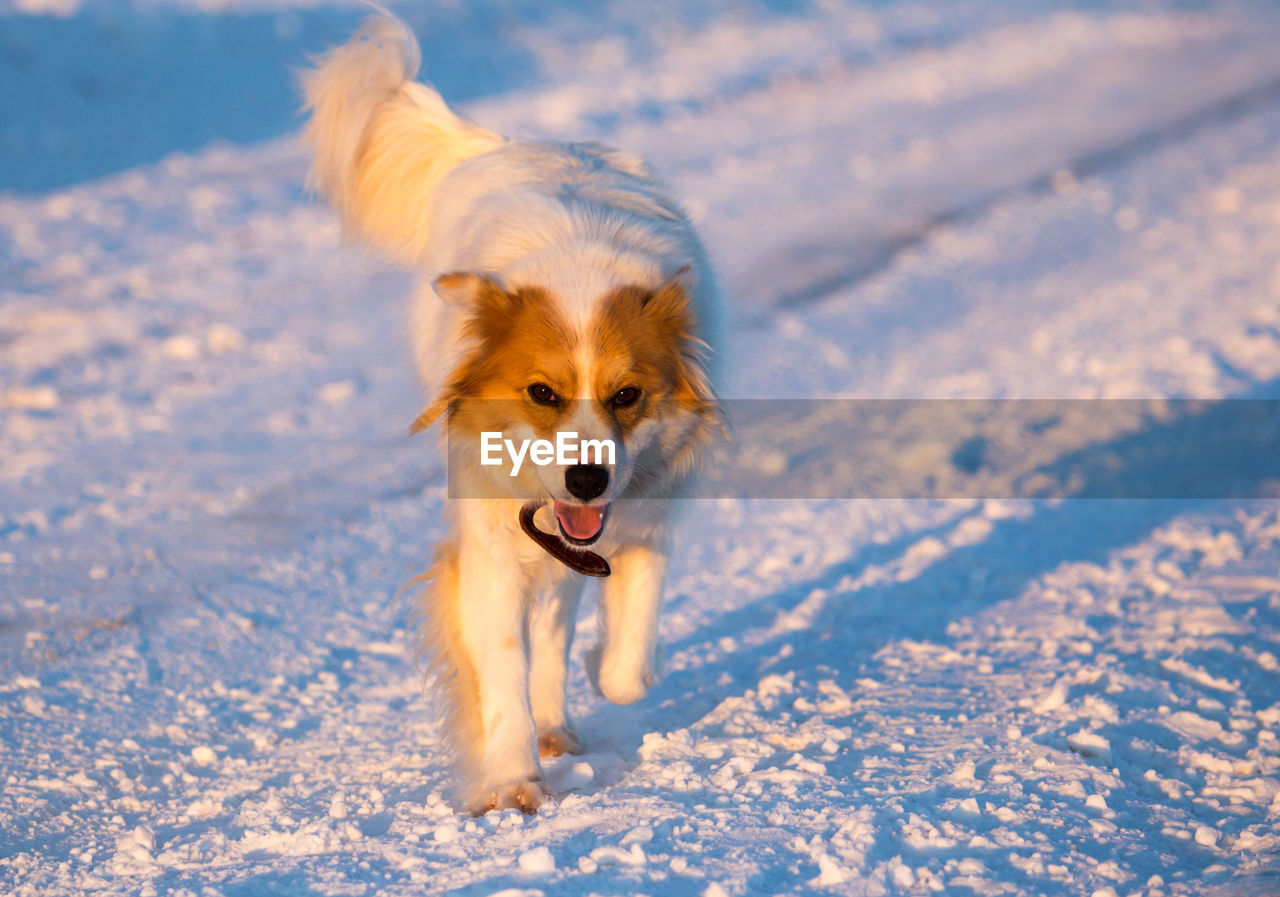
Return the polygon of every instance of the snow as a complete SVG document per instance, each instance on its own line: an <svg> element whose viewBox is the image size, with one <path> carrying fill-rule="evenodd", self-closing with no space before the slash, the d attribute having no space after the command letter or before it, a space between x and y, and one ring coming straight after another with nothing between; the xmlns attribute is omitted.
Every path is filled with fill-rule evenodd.
<svg viewBox="0 0 1280 897"><path fill-rule="evenodd" d="M546 845L523 852L519 857L517 864L520 870L531 877L550 875L555 869L555 859Z"/></svg>
<svg viewBox="0 0 1280 897"><path fill-rule="evenodd" d="M663 623L664 678L641 704L615 708L594 694L584 671L592 608L580 620L569 698L588 752L547 764L558 799L530 820L513 811L470 820L451 805L447 764L408 644L409 603L397 590L424 566L441 528L444 475L428 444L403 437L420 404L403 329L408 276L341 242L335 220L304 194L288 71L359 18L358 9L272 3L85 3L0 5L0 189L0 260L0 892L18 894L831 893L1270 894L1280 888L1280 514L1275 500L719 500L690 503ZM673 181L702 225L735 303L727 394L740 398L1276 398L1280 378L1280 13L1265 3L921 3L753 5L725 2L695 5L422 4L398 6L423 36L427 72L485 125L535 136L602 139L648 155ZM1101 447L1173 439L1158 423L1100 414L1087 437Z"/></svg>

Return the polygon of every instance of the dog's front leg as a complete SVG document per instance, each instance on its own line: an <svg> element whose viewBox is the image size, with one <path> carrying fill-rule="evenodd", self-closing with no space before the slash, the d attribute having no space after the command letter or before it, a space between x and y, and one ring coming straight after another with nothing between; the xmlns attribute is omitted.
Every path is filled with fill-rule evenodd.
<svg viewBox="0 0 1280 897"><path fill-rule="evenodd" d="M528 814L536 812L545 794L529 697L528 622L529 603L524 572L508 556L500 557L494 542L483 538L467 539L464 535L459 560L459 618L461 637L476 680L482 744L468 799L468 809L477 814L513 806Z"/></svg>
<svg viewBox="0 0 1280 897"><path fill-rule="evenodd" d="M620 704L634 703L645 695L655 680L655 654L658 620L669 555L663 547L640 544L628 547L609 559L614 573L602 583L602 618L598 682L601 693L610 701Z"/></svg>
<svg viewBox="0 0 1280 897"><path fill-rule="evenodd" d="M568 655L573 637L576 611L584 585L583 577L566 571L562 580L550 587L542 597L534 613L532 631L530 688L533 716L536 724L539 753L543 756L556 756L566 753L578 753L581 749L581 740L573 729L565 710Z"/></svg>

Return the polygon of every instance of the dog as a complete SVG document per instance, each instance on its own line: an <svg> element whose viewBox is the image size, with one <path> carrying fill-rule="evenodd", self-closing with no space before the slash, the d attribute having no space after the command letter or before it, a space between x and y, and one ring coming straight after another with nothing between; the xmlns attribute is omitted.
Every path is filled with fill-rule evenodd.
<svg viewBox="0 0 1280 897"><path fill-rule="evenodd" d="M379 248L421 276L409 315L413 352L428 398L410 432L440 424L450 474L449 531L422 583L417 632L442 707L445 737L458 767L462 805L474 815L511 807L532 815L550 795L539 758L581 751L583 744L566 712L567 664L579 600L588 576L600 577L600 638L587 660L592 683L606 699L623 705L642 699L655 680L658 616L672 545L672 501L686 493L705 447L722 429L709 348L719 326L720 298L704 249L688 217L640 158L594 143L557 143L507 138L462 118L417 77L420 50L407 26L385 13L369 18L349 42L318 58L301 79L309 118L303 136L314 157L308 183L339 211L348 235ZM614 451L612 456L519 465L481 450L486 438L555 440L567 432Z"/></svg>

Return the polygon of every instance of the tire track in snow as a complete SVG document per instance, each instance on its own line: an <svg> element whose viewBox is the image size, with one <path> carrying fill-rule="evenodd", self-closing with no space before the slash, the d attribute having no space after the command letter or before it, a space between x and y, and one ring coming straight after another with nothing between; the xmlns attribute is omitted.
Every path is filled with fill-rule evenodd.
<svg viewBox="0 0 1280 897"><path fill-rule="evenodd" d="M1061 184L1102 174L1112 169L1125 166L1175 143L1192 139L1208 128L1221 126L1280 103L1280 77L1251 87L1182 116L1171 122L1142 131L1115 144L1093 150L1017 185L987 194L972 203L935 213L904 234L885 236L880 244L857 250L855 262L845 270L781 295L776 301L777 308L792 309L830 298L833 294L847 291L889 268L905 252L925 244L941 230L981 218L998 205L1013 198L1053 193ZM758 329L770 326L773 315L757 315L740 319L742 327ZM814 246L795 246L790 249L800 255L813 253ZM831 253L819 250L820 255L849 253Z"/></svg>

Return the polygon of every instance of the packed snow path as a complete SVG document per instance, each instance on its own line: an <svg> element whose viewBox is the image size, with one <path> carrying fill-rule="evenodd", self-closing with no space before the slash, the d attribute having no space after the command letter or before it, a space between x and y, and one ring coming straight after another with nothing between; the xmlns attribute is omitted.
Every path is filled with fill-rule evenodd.
<svg viewBox="0 0 1280 897"><path fill-rule="evenodd" d="M303 155L284 137L255 147L212 147L47 194L0 197L0 891L7 893L199 894L652 893L1267 895L1280 891L1280 511L1277 501L704 502L690 507L663 625L666 677L639 706L615 708L593 694L579 662L592 643L587 605L576 650L570 702L590 751L548 766L561 799L530 820L511 811L471 821L452 808L436 728L406 646L407 601L395 591L425 565L440 528L443 475L428 441L403 437L420 404L402 332L407 276L341 244L333 217L302 194ZM672 179L703 225L737 304L728 393L734 397L1276 397L1280 378L1280 15L1267 6L1044 9L1028 4L903 4L776 13L724 5L641 18L626 6L546 17L498 38L531 61L530 87L499 72L466 108L485 124L521 134L606 140L646 154ZM492 10L480 5L461 33L483 33Z"/></svg>

